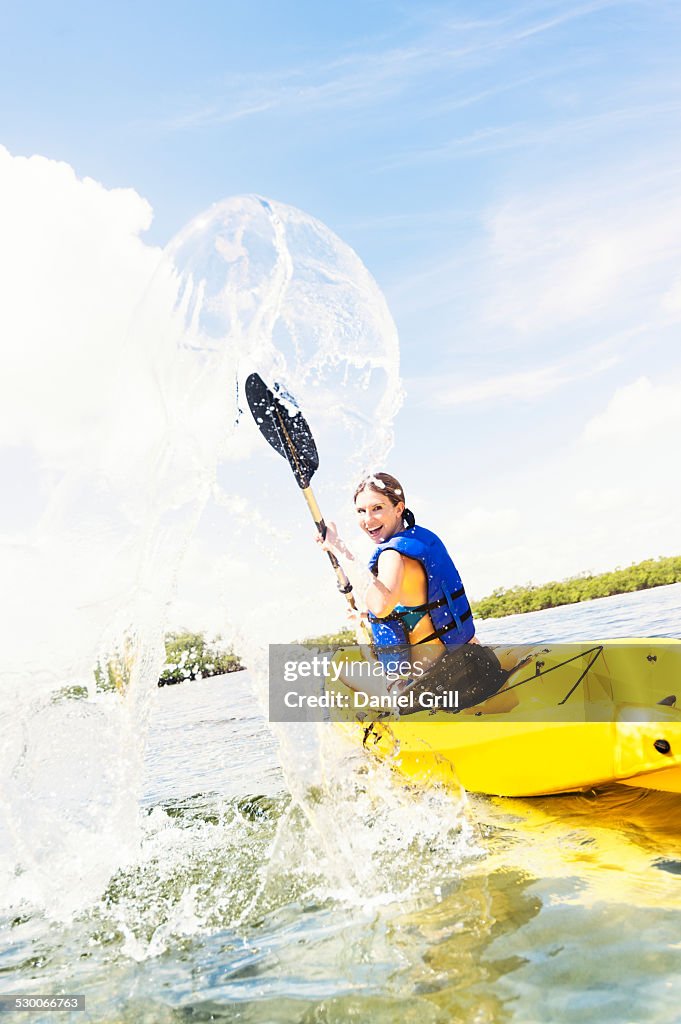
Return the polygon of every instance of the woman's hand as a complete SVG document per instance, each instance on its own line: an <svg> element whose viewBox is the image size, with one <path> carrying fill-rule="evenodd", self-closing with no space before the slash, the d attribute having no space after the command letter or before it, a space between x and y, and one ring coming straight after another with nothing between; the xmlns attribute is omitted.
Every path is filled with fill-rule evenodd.
<svg viewBox="0 0 681 1024"><path fill-rule="evenodd" d="M348 604L347 613L347 618L354 628L368 627L368 613L367 609L353 608Z"/></svg>
<svg viewBox="0 0 681 1024"><path fill-rule="evenodd" d="M319 531L315 534L315 541L321 546L322 550L334 552L338 550L338 546L340 539L337 532L336 524L332 522L326 523L326 531L324 539Z"/></svg>
<svg viewBox="0 0 681 1024"><path fill-rule="evenodd" d="M342 557L348 561L354 561L355 557L338 534L335 522L330 522L326 524L326 533L324 539L318 531L315 536L315 540L324 551L331 552Z"/></svg>
<svg viewBox="0 0 681 1024"><path fill-rule="evenodd" d="M368 613L366 609L360 608L353 608L348 604L347 613L347 617L350 628L354 631L357 638L362 642L366 642L370 636L370 629L368 621Z"/></svg>

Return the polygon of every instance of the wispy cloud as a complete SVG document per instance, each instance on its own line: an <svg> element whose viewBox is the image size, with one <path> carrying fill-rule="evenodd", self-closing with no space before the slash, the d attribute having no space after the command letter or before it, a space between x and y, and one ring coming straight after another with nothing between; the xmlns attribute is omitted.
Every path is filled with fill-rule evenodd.
<svg viewBox="0 0 681 1024"><path fill-rule="evenodd" d="M379 169L388 170L406 166L451 161L514 150L521 151L559 141L568 141L575 138L583 140L588 136L600 135L605 129L616 129L626 125L644 124L649 125L652 119L664 118L681 112L681 96L661 102L614 107L585 116L547 119L519 121L490 126L454 138L439 146L411 149L382 162Z"/></svg>
<svg viewBox="0 0 681 1024"><path fill-rule="evenodd" d="M452 82L452 77L483 64L493 64L500 54L523 45L531 38L550 32L570 21L586 17L608 8L627 5L634 0L595 0L565 9L564 5L540 4L518 9L506 17L463 21L449 18L446 11L436 8L417 42L409 46L389 45L386 40L359 40L355 49L323 61L312 61L272 72L231 75L211 84L211 90L221 98L208 104L202 102L161 119L157 126L166 131L178 131L216 126L273 111L297 114L332 108L372 108L402 93L409 87L444 72L447 78L438 84L436 108L452 110L483 101L531 80L533 75L488 89L472 90L462 82ZM551 73L537 70L537 76Z"/></svg>
<svg viewBox="0 0 681 1024"><path fill-rule="evenodd" d="M409 79L427 62L428 52L418 48L397 48L381 53L361 54L270 73L256 73L225 78L217 87L223 94L222 101L174 115L160 122L160 127L170 131L219 125L272 110L294 113L332 107L337 108L373 105L399 93ZM434 59L439 60L439 55L433 54Z"/></svg>
<svg viewBox="0 0 681 1024"><path fill-rule="evenodd" d="M656 182L645 172L637 189L631 178L620 188L613 182L609 195L604 195L600 184L576 188L569 197L558 194L535 195L508 202L489 215L487 227L489 242L490 287L485 316L486 321L520 332L539 332L607 316L613 323L626 317L630 326L669 315L670 308L663 309L665 297L677 277L681 248L681 201L678 178L672 180L664 172Z"/></svg>
<svg viewBox="0 0 681 1024"><path fill-rule="evenodd" d="M544 33L573 20L591 15L607 8L627 6L627 0L594 0L594 2L579 4L565 10L560 10L555 14L517 31L513 35L513 39L517 41ZM636 0L629 0L629 5L633 4Z"/></svg>
<svg viewBox="0 0 681 1024"><path fill-rule="evenodd" d="M681 264L681 173L677 166L665 166L656 150L627 166L616 160L602 166L597 177L591 169L544 187L517 188L504 199L476 212L477 223L468 224L468 234L457 233L453 220L448 247L425 265L393 280L388 289L398 321L426 323L450 347L457 347L456 339L475 338L478 350L505 350L520 345L547 353L548 349L594 342L594 338L650 335L650 340L679 319L681 311L679 268Z"/></svg>
<svg viewBox="0 0 681 1024"><path fill-rule="evenodd" d="M431 408L453 408L459 406L505 401L531 402L575 381L584 380L606 372L617 364L618 358L612 355L593 360L585 352L576 360L566 360L550 365L538 366L525 370L479 377L462 377L461 373L446 374L435 377L416 377L405 380L405 387L409 400L420 406L427 405Z"/></svg>
<svg viewBox="0 0 681 1024"><path fill-rule="evenodd" d="M399 210L392 213L349 217L338 226L339 231L365 232L399 232L402 241L407 233L414 231L421 235L429 230L441 232L443 228L452 228L470 223L471 215L458 209L444 206L431 210ZM410 279L414 280L413 274Z"/></svg>
<svg viewBox="0 0 681 1024"><path fill-rule="evenodd" d="M201 108L177 116L162 122L161 126L164 130L171 131L189 130L213 124L225 124L238 121L259 114L267 112L276 106L276 98L274 94L268 97L264 96L259 101L254 98L250 102L246 101L242 106L236 106L228 111L222 111L215 105Z"/></svg>

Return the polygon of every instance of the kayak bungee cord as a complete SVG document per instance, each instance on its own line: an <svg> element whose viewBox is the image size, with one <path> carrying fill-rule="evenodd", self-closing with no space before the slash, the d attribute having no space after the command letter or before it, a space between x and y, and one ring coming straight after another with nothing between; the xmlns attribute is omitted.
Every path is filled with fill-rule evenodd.
<svg viewBox="0 0 681 1024"><path fill-rule="evenodd" d="M603 645L598 645L580 652L553 665L547 669L543 670L543 662L535 661L535 674L504 687L504 693L535 680L565 666L578 659L594 654L584 670L565 695L558 703L559 706L565 704L586 676L603 652ZM523 660L512 670L508 678L514 673L519 671L527 665L527 660Z"/></svg>

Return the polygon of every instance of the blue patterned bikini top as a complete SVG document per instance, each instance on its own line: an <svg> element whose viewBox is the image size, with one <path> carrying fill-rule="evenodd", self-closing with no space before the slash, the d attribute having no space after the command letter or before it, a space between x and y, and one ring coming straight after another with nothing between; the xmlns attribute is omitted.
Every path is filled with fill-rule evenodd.
<svg viewBox="0 0 681 1024"><path fill-rule="evenodd" d="M428 612L421 607L413 607L400 605L396 605L393 610L392 614L397 614L409 633L413 631L418 623Z"/></svg>

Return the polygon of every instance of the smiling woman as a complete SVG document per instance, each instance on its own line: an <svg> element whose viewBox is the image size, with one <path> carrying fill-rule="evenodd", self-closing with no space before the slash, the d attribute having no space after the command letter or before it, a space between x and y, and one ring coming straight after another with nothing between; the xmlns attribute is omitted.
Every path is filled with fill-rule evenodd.
<svg viewBox="0 0 681 1024"><path fill-rule="evenodd" d="M507 677L493 652L479 645L469 602L459 573L444 544L436 534L416 524L414 515L406 506L403 487L395 477L382 472L364 478L356 488L354 497L359 526L377 545L369 564L371 578L364 593L360 618L369 622L376 656L386 665L408 653L413 669L411 677L397 684L403 690L410 688L451 696L450 707L459 708L473 706L499 690ZM334 524L329 524L325 540L319 542L323 548L347 556L349 552L338 536Z"/></svg>

